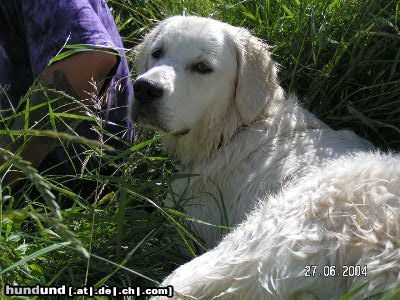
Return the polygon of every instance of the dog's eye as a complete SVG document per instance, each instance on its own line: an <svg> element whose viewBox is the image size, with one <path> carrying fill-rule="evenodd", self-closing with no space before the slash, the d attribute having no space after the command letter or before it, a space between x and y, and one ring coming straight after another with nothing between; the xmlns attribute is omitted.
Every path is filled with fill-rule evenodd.
<svg viewBox="0 0 400 300"><path fill-rule="evenodd" d="M157 48L159 49L154 50L151 54L152 57L156 59L160 58L162 56L163 52L161 48Z"/></svg>
<svg viewBox="0 0 400 300"><path fill-rule="evenodd" d="M211 66L206 63L202 62L198 63L197 63L193 65L192 65L191 69L196 72L204 74L209 73L211 73L213 70Z"/></svg>

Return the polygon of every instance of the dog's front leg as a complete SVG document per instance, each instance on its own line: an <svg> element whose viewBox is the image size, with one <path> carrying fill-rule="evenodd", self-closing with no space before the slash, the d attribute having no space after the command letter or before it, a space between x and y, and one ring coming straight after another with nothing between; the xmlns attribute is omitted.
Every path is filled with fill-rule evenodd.
<svg viewBox="0 0 400 300"><path fill-rule="evenodd" d="M257 279L257 272L254 272L257 268L259 262L256 258L247 256L243 251L246 247L240 249L229 249L229 246L235 246L230 240L225 240L214 249L196 258L177 269L164 280L161 286L172 286L174 289L174 299L244 299L248 300L255 299L268 299L268 294L265 289L255 287L261 284ZM158 299L168 299L164 297L154 297L153 300Z"/></svg>

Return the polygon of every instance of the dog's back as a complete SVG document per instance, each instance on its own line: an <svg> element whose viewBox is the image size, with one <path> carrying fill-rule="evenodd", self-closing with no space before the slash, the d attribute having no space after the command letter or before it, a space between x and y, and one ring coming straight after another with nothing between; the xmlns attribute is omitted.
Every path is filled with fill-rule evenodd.
<svg viewBox="0 0 400 300"><path fill-rule="evenodd" d="M172 285L181 293L202 299L210 299L216 295L224 295L223 299L334 299L345 292L366 284L357 297L363 297L384 291L393 291L400 286L400 248L398 244L400 239L400 157L386 154L359 152L358 154L344 156L330 162L323 167L312 172L296 185L289 187L276 195L267 197L254 212L250 214L245 222L224 238L217 247L176 270L163 284Z"/></svg>

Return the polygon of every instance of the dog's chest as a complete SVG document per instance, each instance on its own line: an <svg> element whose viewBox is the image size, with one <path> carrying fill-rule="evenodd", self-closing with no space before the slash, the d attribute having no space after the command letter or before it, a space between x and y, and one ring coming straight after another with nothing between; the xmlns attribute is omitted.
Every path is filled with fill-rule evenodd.
<svg viewBox="0 0 400 300"><path fill-rule="evenodd" d="M173 183L173 191L181 197L185 212L193 218L210 224L231 227L236 225L244 220L246 216L262 198L269 194L279 191L288 179L286 174L282 170L282 163L284 159L281 155L267 156L262 152L255 152L244 157L232 156L226 160L217 159L185 173L196 174L202 174L195 177L180 179ZM193 222L194 226L208 246L214 246L229 230L196 222Z"/></svg>

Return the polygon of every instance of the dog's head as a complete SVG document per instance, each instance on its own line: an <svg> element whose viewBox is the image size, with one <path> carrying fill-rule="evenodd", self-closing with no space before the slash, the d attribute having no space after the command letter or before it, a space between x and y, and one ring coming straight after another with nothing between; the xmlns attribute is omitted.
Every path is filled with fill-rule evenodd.
<svg viewBox="0 0 400 300"><path fill-rule="evenodd" d="M136 61L138 77L134 83L134 101L131 115L134 121L149 127L168 132L175 132L175 136L180 137L195 132L203 131L210 135L214 131L227 131L219 128L226 126L233 127L227 132L233 133L240 124L250 124L265 111L268 104L282 92L277 80L276 68L270 57L267 46L244 29L235 27L212 19L196 17L180 17L168 18L153 29L136 49Z"/></svg>

